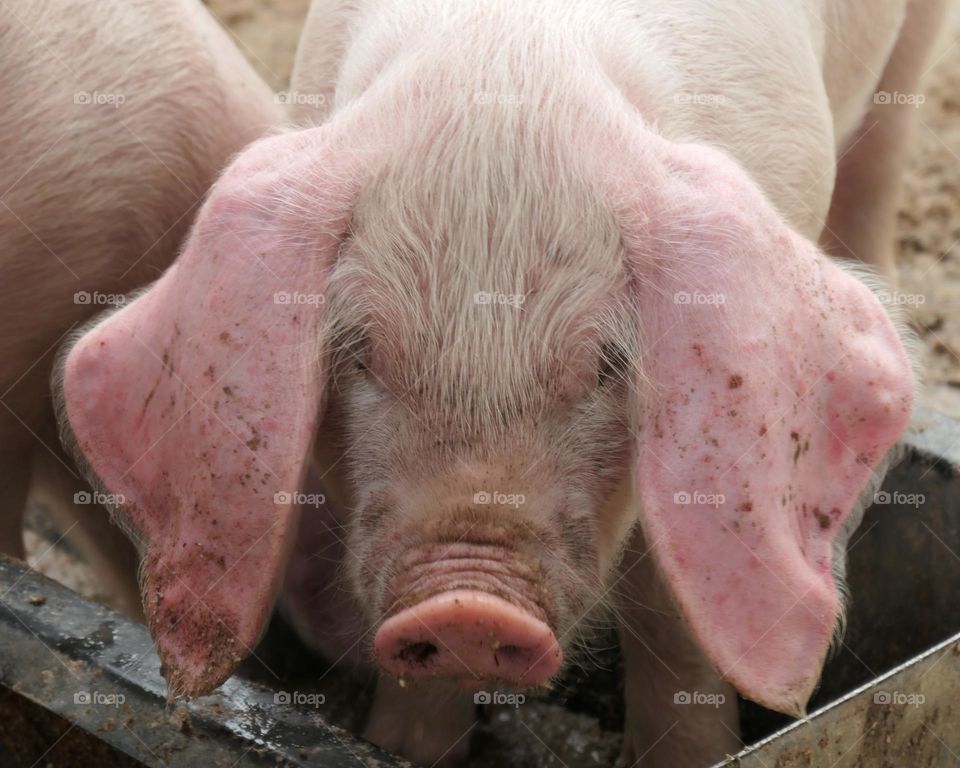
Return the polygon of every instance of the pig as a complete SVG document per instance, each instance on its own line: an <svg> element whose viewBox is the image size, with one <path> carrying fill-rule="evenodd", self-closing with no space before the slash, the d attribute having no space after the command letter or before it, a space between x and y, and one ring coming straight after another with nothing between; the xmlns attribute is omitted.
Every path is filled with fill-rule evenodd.
<svg viewBox="0 0 960 768"><path fill-rule="evenodd" d="M146 0L52 0L44 3L6 4L0 10L0 88L6 108L0 116L0 260L3 277L0 310L0 552L23 557L22 516L28 493L44 502L97 569L120 609L132 614L139 612L135 551L96 504L73 502L94 498L59 443L47 385L57 344L90 316L161 274L175 257L205 193L232 155L282 121L283 108L214 19L195 0L174 0L160 5Z"/></svg>
<svg viewBox="0 0 960 768"><path fill-rule="evenodd" d="M144 609L172 695L198 696L217 688L253 649L277 600L306 641L337 660L378 669L377 690L364 732L368 739L426 765L464 760L475 721L474 691L549 686L608 615L617 621L626 670L623 762L643 766L701 766L739 748L735 692L774 710L802 717L844 616L844 547L890 462L910 416L917 378L903 319L877 297L892 269L891 220L911 109L898 95L914 93L942 3L884 0L864 20L850 0L780 3L673 0L652 4L624 0L327 2L311 6L287 102L292 125L251 144L214 183L176 261L156 282L70 339L59 359L53 383L62 437L87 479L115 500L115 516L139 545ZM710 707L685 704L707 694Z"/></svg>

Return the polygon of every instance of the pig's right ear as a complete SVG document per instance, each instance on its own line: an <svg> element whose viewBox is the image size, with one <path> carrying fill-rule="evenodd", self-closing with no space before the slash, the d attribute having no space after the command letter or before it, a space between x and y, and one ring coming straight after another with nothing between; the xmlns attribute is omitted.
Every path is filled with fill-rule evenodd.
<svg viewBox="0 0 960 768"><path fill-rule="evenodd" d="M113 508L142 551L141 586L146 615L160 655L171 695L201 695L218 686L253 648L269 616L296 515L294 496L300 487L325 388L323 329L326 285L353 204L346 171L326 127L264 139L246 150L213 186L178 261L144 293L82 335L65 356L62 367L61 430L94 484L113 496Z"/></svg>
<svg viewBox="0 0 960 768"><path fill-rule="evenodd" d="M641 190L622 198L623 233L641 326L644 381L638 393L637 483L644 533L692 633L717 669L745 696L773 709L799 716L817 682L841 606L832 568L849 535L851 510L908 422L915 383L910 361L887 312L866 285L840 268L787 226L746 173L723 154L703 147L674 145L647 135L641 145L650 152Z"/></svg>

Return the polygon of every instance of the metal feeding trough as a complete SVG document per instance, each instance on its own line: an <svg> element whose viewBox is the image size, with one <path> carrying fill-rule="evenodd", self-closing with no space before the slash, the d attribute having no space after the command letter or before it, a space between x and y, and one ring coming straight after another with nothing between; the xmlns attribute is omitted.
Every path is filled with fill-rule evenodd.
<svg viewBox="0 0 960 768"><path fill-rule="evenodd" d="M372 690L372 681L351 679L304 650L287 627L276 619L252 659L215 694L189 703L167 704L158 662L146 629L9 560L0 560L0 765L7 766L328 766L398 766L407 764L349 734L361 721ZM909 437L911 456L889 475L883 491L851 543L849 578L853 599L843 645L827 666L808 719L796 722L743 701L740 708L745 741L753 745L721 765L754 768L912 766L960 766L960 512L960 422L922 410ZM622 714L622 679L615 639L594 653L597 662L591 669L573 671L548 698L486 706L483 721L472 731L472 766L613 766L618 753Z"/></svg>

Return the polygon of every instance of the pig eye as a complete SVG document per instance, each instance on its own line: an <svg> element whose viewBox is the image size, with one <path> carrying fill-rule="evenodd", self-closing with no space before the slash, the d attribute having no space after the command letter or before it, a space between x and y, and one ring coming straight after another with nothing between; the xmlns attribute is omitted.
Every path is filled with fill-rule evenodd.
<svg viewBox="0 0 960 768"><path fill-rule="evenodd" d="M350 350L349 364L358 375L366 377L370 373L369 368L369 352L365 344L359 345Z"/></svg>
<svg viewBox="0 0 960 768"><path fill-rule="evenodd" d="M597 375L598 387L603 388L611 387L625 382L627 372L630 366L626 352L617 344L609 342L602 345Z"/></svg>
<svg viewBox="0 0 960 768"><path fill-rule="evenodd" d="M351 362L356 372L365 375L369 372L368 366L362 351L361 350L352 354Z"/></svg>
<svg viewBox="0 0 960 768"><path fill-rule="evenodd" d="M343 371L354 371L365 376L368 372L368 357L369 353L367 340L364 334L357 329L349 328L338 328L335 333L333 346L335 350L336 367Z"/></svg>

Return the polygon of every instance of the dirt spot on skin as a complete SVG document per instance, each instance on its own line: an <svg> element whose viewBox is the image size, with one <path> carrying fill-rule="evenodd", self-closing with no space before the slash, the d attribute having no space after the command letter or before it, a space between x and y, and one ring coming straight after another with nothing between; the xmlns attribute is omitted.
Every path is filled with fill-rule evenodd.
<svg viewBox="0 0 960 768"><path fill-rule="evenodd" d="M147 396L144 401L143 408L144 413L154 396L159 382L157 382L149 392Z"/></svg>
<svg viewBox="0 0 960 768"><path fill-rule="evenodd" d="M735 374L730 376L728 383L729 389L736 389L742 386L743 382L742 376L738 374Z"/></svg>

